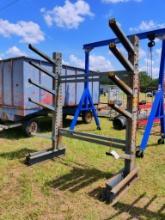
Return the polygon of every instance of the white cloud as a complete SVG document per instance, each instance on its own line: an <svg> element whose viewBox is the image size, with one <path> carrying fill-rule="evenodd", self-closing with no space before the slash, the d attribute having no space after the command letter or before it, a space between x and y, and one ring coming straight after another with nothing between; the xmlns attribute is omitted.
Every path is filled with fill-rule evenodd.
<svg viewBox="0 0 165 220"><path fill-rule="evenodd" d="M90 58L90 68L91 70L100 71L108 71L113 69L112 63L107 59L103 56L101 56L91 55ZM77 67L84 68L85 63L84 60L83 60L79 58L73 54L72 53L69 57L69 60L65 63L69 63L69 65L75 66Z"/></svg>
<svg viewBox="0 0 165 220"><path fill-rule="evenodd" d="M38 24L31 21L20 21L16 23L10 23L8 20L0 19L0 35L1 35L5 37L16 36L18 36L22 39L19 41L26 43L34 43L32 44L38 43L44 40L44 34L41 30L39 25Z"/></svg>
<svg viewBox="0 0 165 220"><path fill-rule="evenodd" d="M84 68L84 61L79 58L73 54L72 53L69 57L69 61L68 61L70 65L72 65L77 67Z"/></svg>
<svg viewBox="0 0 165 220"><path fill-rule="evenodd" d="M151 20L147 21L143 21L138 25L140 26L134 27L129 28L129 29L131 32L148 31L154 29L163 28L165 27L165 23L159 24L153 21L154 20Z"/></svg>
<svg viewBox="0 0 165 220"><path fill-rule="evenodd" d="M27 54L19 49L18 47L14 46L10 48L9 48L6 53L7 55L11 57L20 56L26 56Z"/></svg>
<svg viewBox="0 0 165 220"><path fill-rule="evenodd" d="M44 19L48 26L52 26L54 24L59 27L71 29L74 28L76 29L85 19L86 16L91 16L95 15L91 12L89 4L83 0L78 0L74 3L68 0L66 0L64 5L62 6L56 6L51 10L47 10L44 8L41 9L42 14L43 12Z"/></svg>
<svg viewBox="0 0 165 220"><path fill-rule="evenodd" d="M115 4L120 3L124 3L132 1L136 2L140 2L143 0L102 0L102 2L107 3Z"/></svg>

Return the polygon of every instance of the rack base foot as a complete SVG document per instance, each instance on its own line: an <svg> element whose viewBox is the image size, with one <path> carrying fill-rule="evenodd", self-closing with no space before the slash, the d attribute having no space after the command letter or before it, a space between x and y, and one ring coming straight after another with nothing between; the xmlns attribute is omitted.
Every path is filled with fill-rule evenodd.
<svg viewBox="0 0 165 220"><path fill-rule="evenodd" d="M55 150L50 150L38 152L28 154L26 157L25 163L30 166L31 165L50 159L64 155L65 155L65 148L61 149Z"/></svg>

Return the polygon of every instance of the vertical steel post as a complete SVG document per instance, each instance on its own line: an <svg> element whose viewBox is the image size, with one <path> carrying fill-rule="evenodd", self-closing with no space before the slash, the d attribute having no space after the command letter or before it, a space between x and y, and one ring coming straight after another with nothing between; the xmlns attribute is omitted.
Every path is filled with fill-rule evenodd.
<svg viewBox="0 0 165 220"><path fill-rule="evenodd" d="M131 160L127 160L126 158L125 162L124 175L128 175L135 167L135 163L136 143L137 123L138 110L139 94L139 80L138 61L138 53L139 41L137 37L135 36L134 35L131 39L131 41L134 46L134 53L130 52L128 54L129 61L131 62L134 67L134 72L131 72L130 75L129 85L133 92L133 95L128 95L127 98L127 110L132 114L132 118L128 118L127 120L126 139L127 143L126 146L125 153L131 155Z"/></svg>
<svg viewBox="0 0 165 220"><path fill-rule="evenodd" d="M62 69L62 54L60 53L53 53L53 58L55 62L55 63L53 66L53 73L55 74L55 78L53 81L53 90L55 91L55 95L53 97L53 105L55 108L54 112L53 110L52 127L52 149L55 150L59 149L60 141L61 137L59 135L59 128L63 127L62 126L62 87L61 89L62 85L60 83L59 77L60 77Z"/></svg>
<svg viewBox="0 0 165 220"><path fill-rule="evenodd" d="M162 137L165 137L165 114L164 116L165 112L164 101L164 97L165 89L164 91L165 79L165 40L163 40L162 43L161 61L160 66L159 81L159 86L158 90L161 90L162 94L161 103L161 115L162 117L160 118L161 134Z"/></svg>
<svg viewBox="0 0 165 220"><path fill-rule="evenodd" d="M85 78L84 89L86 94L88 87L89 89L89 79L88 81L89 77L89 61L90 51L89 50L85 50ZM88 100L86 95L84 102L84 105L87 110L88 107Z"/></svg>

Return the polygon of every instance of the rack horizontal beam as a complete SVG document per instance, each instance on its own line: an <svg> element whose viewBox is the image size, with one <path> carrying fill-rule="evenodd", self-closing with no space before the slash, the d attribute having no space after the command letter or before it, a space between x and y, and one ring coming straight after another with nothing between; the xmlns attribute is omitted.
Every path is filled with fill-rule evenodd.
<svg viewBox="0 0 165 220"><path fill-rule="evenodd" d="M29 65L30 64L34 67L38 69L38 70L43 72L51 77L55 79L55 75L54 74L50 72L46 69L43 67L42 67L39 65L31 61L29 61Z"/></svg>
<svg viewBox="0 0 165 220"><path fill-rule="evenodd" d="M27 80L30 81L28 82L35 86L50 93L53 95L57 94L55 92L55 91L48 88L40 84L35 82L31 79Z"/></svg>
<svg viewBox="0 0 165 220"><path fill-rule="evenodd" d="M116 110L118 112L126 117L131 119L132 118L132 114L126 110L121 108L121 107L115 104L113 104L115 103L111 101L107 104L109 104L109 106Z"/></svg>
<svg viewBox="0 0 165 220"><path fill-rule="evenodd" d="M63 80L59 82L62 83L71 83L78 82L76 83L81 82L87 82L85 81L92 82L97 82L100 80L97 78L92 78L94 79L91 78L87 79L83 78L85 79L77 79Z"/></svg>
<svg viewBox="0 0 165 220"><path fill-rule="evenodd" d="M82 73L84 74L70 75L64 75L60 76L60 79L65 79L74 78L77 77L75 78L83 77L81 78L86 77L86 74ZM100 72L92 73L94 72L91 73L90 71L89 76L90 77L97 77L98 76L99 77L101 75L106 75L109 73L105 72Z"/></svg>
<svg viewBox="0 0 165 220"><path fill-rule="evenodd" d="M126 58L125 57L117 48L115 43L110 43L109 48L111 51L115 56L121 63L125 68L127 71L132 72L134 71L134 68L130 61Z"/></svg>
<svg viewBox="0 0 165 220"><path fill-rule="evenodd" d="M121 89L128 95L133 95L133 92L131 88L123 81L117 76L113 73L109 73L108 75L111 80L119 87L121 88L119 89Z"/></svg>
<svg viewBox="0 0 165 220"><path fill-rule="evenodd" d="M29 44L29 49L30 49L37 54L50 63L54 65L56 65L55 61L44 53L39 50L36 48L31 44Z"/></svg>
<svg viewBox="0 0 165 220"><path fill-rule="evenodd" d="M128 51L134 54L134 48L131 42L130 41L125 35L121 29L117 24L116 20L114 19L110 19L109 21L109 25L120 41L126 49Z"/></svg>
<svg viewBox="0 0 165 220"><path fill-rule="evenodd" d="M65 129L60 129L61 132L66 132L68 133L80 135L88 137L97 138L108 141L121 143L126 144L126 141L121 139L113 138L108 137L95 134L88 133L84 132L72 131Z"/></svg>
<svg viewBox="0 0 165 220"><path fill-rule="evenodd" d="M52 150L48 150L39 152L31 153L30 154L26 156L26 161L24 162L28 165L32 165L36 163L44 161L49 159L53 159L53 158L61 156L65 154L65 148L61 148L63 149Z"/></svg>
<svg viewBox="0 0 165 220"><path fill-rule="evenodd" d="M60 129L59 131L61 136L69 137L74 139L78 139L84 141L91 142L89 143L94 143L110 147L111 146L116 148L123 149L125 146L125 141L120 140L112 138L105 137L91 134L87 133L77 132L70 131L65 129Z"/></svg>
<svg viewBox="0 0 165 220"><path fill-rule="evenodd" d="M130 172L127 176L124 176L124 175L123 171L119 173L113 177L109 179L106 183L106 188L105 188L103 197L106 202L110 202L112 206L118 202L118 201L123 194L129 189L130 185L134 183L138 178L138 168L136 168Z"/></svg>
<svg viewBox="0 0 165 220"><path fill-rule="evenodd" d="M55 108L52 106L44 104L40 102L33 100L35 99L29 98L29 101L37 105L50 110L53 111L55 111Z"/></svg>

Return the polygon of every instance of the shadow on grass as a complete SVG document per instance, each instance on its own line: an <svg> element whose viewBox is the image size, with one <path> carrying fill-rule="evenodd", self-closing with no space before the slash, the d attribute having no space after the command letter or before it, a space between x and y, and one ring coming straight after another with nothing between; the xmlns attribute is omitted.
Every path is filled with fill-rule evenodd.
<svg viewBox="0 0 165 220"><path fill-rule="evenodd" d="M116 218L120 219L120 215L123 213L128 213L129 217L128 216L127 220L136 219L143 219L143 217L146 217L148 219L156 219L163 220L165 219L165 215L163 212L165 209L165 204L161 205L163 206L158 209L160 210L154 211L150 208L151 209L148 209L151 204L157 199L157 197L156 195L151 198L147 203L145 201L145 205L142 206L144 207L141 207L144 202L142 199L145 197L146 193L144 193L141 195L135 200L130 204L122 203L123 202L118 202L114 207L117 212L117 213L110 217L104 220L118 219ZM139 201L140 207L137 204Z"/></svg>
<svg viewBox="0 0 165 220"><path fill-rule="evenodd" d="M72 167L71 170L71 172L65 175L60 177L55 180L45 183L48 186L64 191L66 190L71 192L73 193L80 190L81 189L86 187L102 178L110 178L112 175L108 172L104 172L92 167L89 167L78 164L74 164L76 165L68 165L68 166ZM68 164L64 164L66 165Z"/></svg>
<svg viewBox="0 0 165 220"><path fill-rule="evenodd" d="M23 158L29 153L35 152L35 151L30 149L24 148L16 151L8 152L0 153L0 158L4 158L10 160L19 159Z"/></svg>

